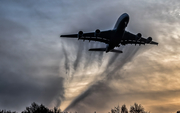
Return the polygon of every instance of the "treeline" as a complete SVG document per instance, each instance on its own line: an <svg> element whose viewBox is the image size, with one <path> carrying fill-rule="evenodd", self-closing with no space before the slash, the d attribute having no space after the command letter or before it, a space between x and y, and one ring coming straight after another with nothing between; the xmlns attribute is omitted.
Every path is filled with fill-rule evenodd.
<svg viewBox="0 0 180 113"><path fill-rule="evenodd" d="M139 105L136 103L134 103L134 105L130 107L130 108L129 112L128 111L128 110L125 104L124 105L123 104L121 108L119 105L117 107L113 107L115 108L110 110L112 111L108 113L112 113L151 113L146 111L145 111L144 107L140 104Z"/></svg>
<svg viewBox="0 0 180 113"><path fill-rule="evenodd" d="M59 109L55 107L53 108L55 109L49 109L43 105L41 105L43 104L39 105L35 103L32 103L30 107L26 107L26 109L20 113L69 113L67 112L62 112L61 109ZM137 103L134 103L134 105L130 107L130 110L128 110L125 104L120 107L118 104L118 106L113 108L112 110L111 108L111 112L108 113L151 113L146 111L145 110L141 104L138 105ZM0 110L0 113L16 113L18 112L12 111ZM76 111L75 113L77 113Z"/></svg>
<svg viewBox="0 0 180 113"><path fill-rule="evenodd" d="M53 108L55 109L50 109L41 104L42 105L39 105L34 102L35 103L32 103L30 107L26 107L26 109L20 113L64 113L60 111L62 110L55 107ZM12 111L0 110L0 113L18 113L16 111Z"/></svg>

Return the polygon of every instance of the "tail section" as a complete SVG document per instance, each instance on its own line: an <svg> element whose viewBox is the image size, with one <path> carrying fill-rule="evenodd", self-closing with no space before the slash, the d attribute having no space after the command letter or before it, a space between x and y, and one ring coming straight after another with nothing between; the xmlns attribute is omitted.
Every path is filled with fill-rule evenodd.
<svg viewBox="0 0 180 113"><path fill-rule="evenodd" d="M106 51L106 48L92 48L88 50L91 51L102 51L102 52ZM111 52L122 53L124 53L120 50L113 49L108 52Z"/></svg>

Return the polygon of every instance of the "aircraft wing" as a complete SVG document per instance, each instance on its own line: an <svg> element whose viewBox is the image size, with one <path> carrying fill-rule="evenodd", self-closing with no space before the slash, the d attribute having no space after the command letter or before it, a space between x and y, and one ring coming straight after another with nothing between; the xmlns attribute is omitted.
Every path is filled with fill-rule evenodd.
<svg viewBox="0 0 180 113"><path fill-rule="evenodd" d="M145 44L143 45L148 44L158 45L158 43L154 41L153 42L151 37L148 37L147 39L140 36L138 34L136 35L129 32L125 31L123 39L122 38L121 43L125 45L126 44L140 44L138 45ZM139 34L141 35L140 32Z"/></svg>
<svg viewBox="0 0 180 113"><path fill-rule="evenodd" d="M78 38L79 40L83 40L96 41L101 42L108 43L110 38L113 31L114 30L110 30L106 31L102 31L97 34L97 35L96 37L96 32L83 33L81 30L81 34L80 36L78 32L78 34L74 34L62 35L59 37L70 38Z"/></svg>

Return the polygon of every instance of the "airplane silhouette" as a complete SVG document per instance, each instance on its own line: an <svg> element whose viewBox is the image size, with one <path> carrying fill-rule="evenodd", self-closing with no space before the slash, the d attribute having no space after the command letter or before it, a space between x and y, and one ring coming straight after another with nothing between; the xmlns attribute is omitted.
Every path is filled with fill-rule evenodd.
<svg viewBox="0 0 180 113"><path fill-rule="evenodd" d="M79 33L77 34L61 35L60 37L73 38L78 38L78 40L83 40L96 41L106 43L106 48L92 48L88 50L91 51L99 51L112 52L122 53L122 51L113 48L121 46L119 45L133 44L140 44L138 45L145 44L151 44L158 45L158 43L153 41L151 37L146 38L148 39L142 37L141 33L136 34L136 35L129 32L125 30L129 21L129 15L127 13L123 13L118 19L115 25L113 30L101 31L98 29L94 32L84 33L81 31L77 32Z"/></svg>

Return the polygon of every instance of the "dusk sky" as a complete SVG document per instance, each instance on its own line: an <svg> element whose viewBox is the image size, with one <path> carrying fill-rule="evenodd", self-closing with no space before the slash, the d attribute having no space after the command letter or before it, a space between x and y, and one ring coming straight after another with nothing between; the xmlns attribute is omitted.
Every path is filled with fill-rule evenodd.
<svg viewBox="0 0 180 113"><path fill-rule="evenodd" d="M177 0L119 0L57 0L50 1L46 0L31 0L27 1L21 0L1 0L0 3L0 109L4 109L21 112L23 110L33 102L47 106L50 108L57 107L64 110L81 113L92 113L95 111L98 113L108 113L114 106L126 104L128 109L136 102L144 107L146 111L153 113L174 113L180 109L180 18L180 2ZM130 20L126 30L135 34L140 33L146 38L150 36L159 44L158 46L150 45L140 46L131 45L121 46L122 54L113 53L89 52L88 49L95 47L105 47L105 44L97 42L82 41L75 39L66 39L58 37L63 34L76 33L81 30L84 32L94 31L97 29L104 30L113 29L118 17L124 13L129 14Z"/></svg>

